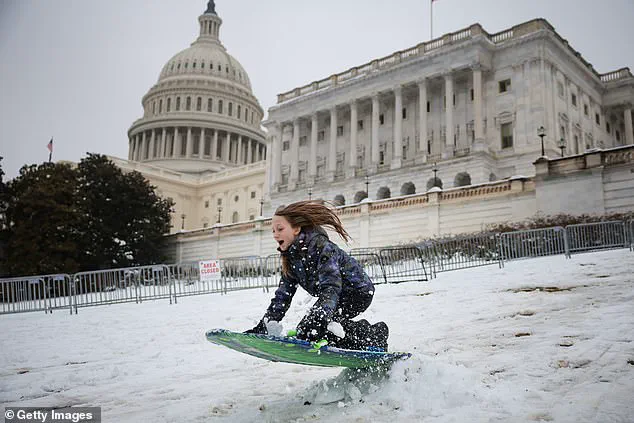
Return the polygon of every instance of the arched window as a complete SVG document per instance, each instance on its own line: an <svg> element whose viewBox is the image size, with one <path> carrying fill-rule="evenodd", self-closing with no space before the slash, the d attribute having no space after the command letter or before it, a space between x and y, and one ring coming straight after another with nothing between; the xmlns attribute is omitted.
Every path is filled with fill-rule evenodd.
<svg viewBox="0 0 634 423"><path fill-rule="evenodd" d="M339 194L335 196L333 200L333 204L336 206L341 206L345 205L345 197L341 194Z"/></svg>
<svg viewBox="0 0 634 423"><path fill-rule="evenodd" d="M223 113L223 100L219 100L218 103L218 113L221 114Z"/></svg>
<svg viewBox="0 0 634 423"><path fill-rule="evenodd" d="M207 112L212 112L212 105L213 103L212 98L209 98L207 104Z"/></svg>
<svg viewBox="0 0 634 423"><path fill-rule="evenodd" d="M162 113L163 103L163 99L160 99L159 102L159 108L158 112L159 114Z"/></svg>
<svg viewBox="0 0 634 423"><path fill-rule="evenodd" d="M239 104L237 107L237 119L240 119L241 117L241 107Z"/></svg>
<svg viewBox="0 0 634 423"><path fill-rule="evenodd" d="M360 203L363 199L367 198L367 193L364 191L357 191L354 196L354 203Z"/></svg>
<svg viewBox="0 0 634 423"><path fill-rule="evenodd" d="M186 110L189 111L191 110L191 97L188 96L186 99Z"/></svg>
<svg viewBox="0 0 634 423"><path fill-rule="evenodd" d="M400 193L402 195L408 195L415 194L415 185L410 181L411 182L407 182L402 185Z"/></svg>
<svg viewBox="0 0 634 423"><path fill-rule="evenodd" d="M497 175L496 177L495 173L490 173L489 177L489 181L492 182L497 180Z"/></svg>
<svg viewBox="0 0 634 423"><path fill-rule="evenodd" d="M466 172L461 172L456 175L456 176L454 180L454 186L458 187L471 185L471 179L470 175Z"/></svg>
<svg viewBox="0 0 634 423"><path fill-rule="evenodd" d="M180 110L180 97L176 97L176 101L175 110L178 111Z"/></svg>
<svg viewBox="0 0 634 423"><path fill-rule="evenodd" d="M152 114L156 114L156 101L153 101L152 104Z"/></svg>
<svg viewBox="0 0 634 423"><path fill-rule="evenodd" d="M233 108L233 103L231 102L229 102L228 107L228 115L231 116L232 116Z"/></svg>
<svg viewBox="0 0 634 423"><path fill-rule="evenodd" d="M383 186L379 188L377 192L377 199L386 199L391 197L391 193L390 189L386 186Z"/></svg>
<svg viewBox="0 0 634 423"><path fill-rule="evenodd" d="M426 185L428 190L434 187L435 186L441 188L443 187L443 184L441 179L436 177L437 178L433 178L433 177L428 180Z"/></svg>
<svg viewBox="0 0 634 423"><path fill-rule="evenodd" d="M198 97L197 100L196 110L199 111L201 111L202 107L202 98L200 97Z"/></svg>
<svg viewBox="0 0 634 423"><path fill-rule="evenodd" d="M239 215L237 211L233 213L232 218L232 223L237 223L239 220Z"/></svg>
<svg viewBox="0 0 634 423"><path fill-rule="evenodd" d="M170 112L171 108L171 98L168 98L167 100L166 111L169 112Z"/></svg>

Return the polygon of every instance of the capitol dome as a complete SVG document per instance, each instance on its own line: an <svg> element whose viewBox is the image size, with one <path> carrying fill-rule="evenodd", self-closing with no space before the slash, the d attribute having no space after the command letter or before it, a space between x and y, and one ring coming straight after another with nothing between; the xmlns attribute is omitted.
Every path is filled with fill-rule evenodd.
<svg viewBox="0 0 634 423"><path fill-rule="evenodd" d="M248 74L239 62L227 52L219 37L222 20L215 11L215 2L210 0L206 11L199 17L200 35L189 47L176 54L163 66L157 82L142 99L144 116L134 122L128 132L129 140L129 160L145 162L179 172L194 174L220 171L264 160L266 156L265 135L260 126L263 116L263 110L253 94Z"/></svg>

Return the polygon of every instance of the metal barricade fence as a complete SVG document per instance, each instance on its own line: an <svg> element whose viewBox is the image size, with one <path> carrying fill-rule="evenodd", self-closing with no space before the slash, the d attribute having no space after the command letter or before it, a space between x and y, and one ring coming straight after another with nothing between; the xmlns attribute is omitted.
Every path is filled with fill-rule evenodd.
<svg viewBox="0 0 634 423"><path fill-rule="evenodd" d="M177 302L177 298L180 297L216 293L224 293L224 283L221 277L217 279L203 280L200 279L199 261L179 264L168 265L169 271L174 283L174 301ZM218 261L221 267L221 260Z"/></svg>
<svg viewBox="0 0 634 423"><path fill-rule="evenodd" d="M380 256L376 252L357 251L360 249L355 249L350 252L350 256L354 258L362 267L366 274L367 274L374 284L378 284L387 283L387 280L384 268L381 262Z"/></svg>
<svg viewBox="0 0 634 423"><path fill-rule="evenodd" d="M385 279L387 283L396 283L414 281L428 281L429 277L424 263L424 259L421 250L415 246L398 247L380 248L379 253L380 261L384 269Z"/></svg>
<svg viewBox="0 0 634 423"><path fill-rule="evenodd" d="M461 236L453 238L441 240L434 240L431 244L427 244L424 248L426 256L433 261L436 272L443 272L468 268L497 264L501 268L503 264L502 256L499 249L499 234L495 233L487 233L475 235Z"/></svg>
<svg viewBox="0 0 634 423"><path fill-rule="evenodd" d="M608 222L604 222L570 225L566 226L566 231L570 253L603 249L624 248L628 248L628 240L626 223L621 221L612 221Z"/></svg>
<svg viewBox="0 0 634 423"><path fill-rule="evenodd" d="M634 251L634 220L629 220L631 221L627 222L627 227L629 230L629 247L630 251Z"/></svg>
<svg viewBox="0 0 634 423"><path fill-rule="evenodd" d="M144 300L167 298L172 302L173 292L173 281L166 265L153 265L148 266L81 272L73 275L72 280L75 307L82 307L107 304L130 302L140 303Z"/></svg>
<svg viewBox="0 0 634 423"><path fill-rule="evenodd" d="M223 259L221 267L225 293L231 291L262 287L263 284L260 278L262 265L260 257L245 257L229 258Z"/></svg>
<svg viewBox="0 0 634 423"><path fill-rule="evenodd" d="M281 256L278 254L271 254L263 259L262 264L262 287L265 292L269 292L270 287L276 287L279 285L282 274L282 269Z"/></svg>
<svg viewBox="0 0 634 423"><path fill-rule="evenodd" d="M500 237L500 249L503 260L511 260L523 258L555 255L564 254L569 257L568 241L565 228L559 226L553 227L502 233Z"/></svg>
<svg viewBox="0 0 634 423"><path fill-rule="evenodd" d="M68 308L72 315L73 300L70 274L54 274L52 275L46 275L15 278L0 279L0 314L5 314L38 311L51 312L56 309L63 309Z"/></svg>

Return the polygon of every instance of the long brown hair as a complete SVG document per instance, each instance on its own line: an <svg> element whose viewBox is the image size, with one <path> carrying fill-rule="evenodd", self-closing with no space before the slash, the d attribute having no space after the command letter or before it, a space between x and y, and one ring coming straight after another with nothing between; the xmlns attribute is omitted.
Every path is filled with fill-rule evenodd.
<svg viewBox="0 0 634 423"><path fill-rule="evenodd" d="M286 206L280 206L275 212L275 216L280 216L285 218L293 228L310 229L323 226L332 228L335 231L347 242L350 240L350 236L343 226L340 220L336 214L331 208L327 207L326 202L322 200L310 200L306 201L301 201L290 204ZM283 254L282 259L282 271L286 276L289 272L289 267L287 259Z"/></svg>

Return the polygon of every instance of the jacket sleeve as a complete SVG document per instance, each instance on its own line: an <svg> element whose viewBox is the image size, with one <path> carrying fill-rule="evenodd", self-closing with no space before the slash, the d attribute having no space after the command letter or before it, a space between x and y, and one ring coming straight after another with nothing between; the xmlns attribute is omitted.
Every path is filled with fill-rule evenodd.
<svg viewBox="0 0 634 423"><path fill-rule="evenodd" d="M317 266L317 270L319 287L318 294L319 298L313 307L313 312L322 311L327 319L330 320L335 312L342 290L342 284L341 271L339 267L337 250L333 243L327 242L323 247L319 258L319 262Z"/></svg>
<svg viewBox="0 0 634 423"><path fill-rule="evenodd" d="M293 297L297 289L297 282L294 280L283 275L281 279L280 284L276 291L266 312L264 318L270 321L281 321L289 308Z"/></svg>

